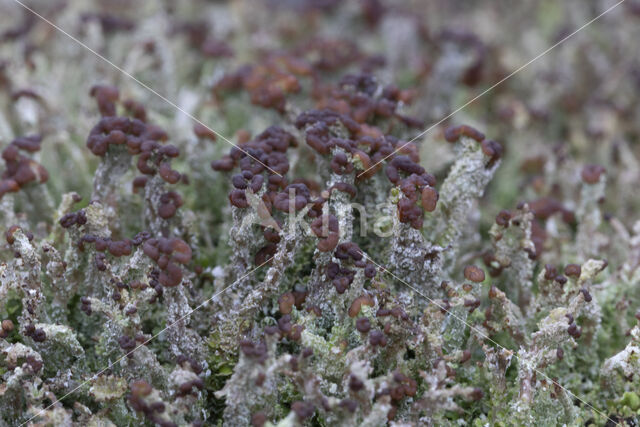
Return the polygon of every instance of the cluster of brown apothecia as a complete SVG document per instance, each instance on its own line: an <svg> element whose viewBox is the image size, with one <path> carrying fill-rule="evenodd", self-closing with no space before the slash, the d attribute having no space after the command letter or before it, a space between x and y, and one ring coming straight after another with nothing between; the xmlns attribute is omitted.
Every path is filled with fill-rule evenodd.
<svg viewBox="0 0 640 427"><path fill-rule="evenodd" d="M324 191L321 184L307 179L290 183L284 175L290 170L286 153L289 148L298 146L296 137L283 129L272 127L249 141L242 141L225 157L212 163L213 170L230 171L239 166L241 172L231 177L234 188L229 195L232 206L240 208L248 208L245 191L249 189L260 196L269 214L273 216L273 209L288 213L291 205L296 212L309 205L308 217L313 221L311 225L313 232L322 239L317 243L322 251L332 251L337 244L339 232L336 220L332 215L321 217L323 205L335 190L347 193L353 199L358 191L353 182L359 183L373 177L383 166L388 180L402 190L403 196L397 202L400 221L409 224L418 229L422 226L424 211L430 212L435 209L438 198L435 176L427 173L418 163L419 159L416 145L382 133L373 123L379 121L378 116L391 119L395 113L400 91L392 87L385 87L379 97L373 96L378 86L371 75L350 75L339 82L335 91L323 99L324 108L311 110L301 113L294 122L296 128L303 132L307 146L328 160L330 169L335 175L342 177ZM321 231L321 224L328 224L328 230ZM275 242L271 241L268 247L272 251ZM500 156L492 151L491 156ZM497 151L497 142L493 147ZM265 182L265 191L261 192Z"/></svg>
<svg viewBox="0 0 640 427"><path fill-rule="evenodd" d="M42 138L38 135L32 135L17 138L10 143L2 152L2 157L5 163L6 168L2 175L0 182L0 199L7 193L17 192L23 187L31 182L44 183L48 180L49 175L46 169L42 165L20 152L34 153L40 151Z"/></svg>
<svg viewBox="0 0 640 427"><path fill-rule="evenodd" d="M277 335L279 341L299 349L300 355L292 356L293 370L304 376L304 363L299 366L298 360L313 360L313 351L303 346L306 324L300 320L300 312L318 320L337 315L314 296L328 281L339 299L346 297L346 312L340 314L348 317L360 340L372 354L392 354L406 336L406 331L419 328L420 321L409 315L403 302L398 300L385 288L384 281L375 281L379 271L356 242L343 238L337 204L361 201L369 185L398 191L392 199L398 222L417 230L422 229L426 214L436 211L439 198L436 178L420 165L419 147L415 142L395 136L423 124L402 111L414 98L414 91L398 89L395 85L381 85L370 72L348 73L334 82L324 80L319 66L310 66L305 54L297 55L290 52L270 55L258 64L246 66L220 80L214 87L214 94L220 102L226 92L241 89L249 93L252 104L275 110L288 120L286 127L272 127L252 138L245 131L238 134L237 145L225 157L210 164L214 170L231 174L230 204L239 214L257 210L258 217L272 217L281 229L261 225L262 235L253 259L256 266L270 261L284 243L283 226L288 217L303 212L314 236L317 254L327 253L330 258L316 266L323 282L295 286L277 298L279 312L275 325L266 326L262 332L268 336ZM351 375L348 394L335 403L318 390L321 399L293 402L291 408L301 422L311 417L318 411L352 414L366 407L360 394L365 380ZM395 371L389 387L376 389L374 402L388 402L387 418L392 421L398 407L416 395L418 380ZM447 129L444 138L453 143L464 137L477 142L486 169L492 169L503 154L502 146L468 125ZM263 366L270 356L267 341L257 338L241 340L240 346L244 358ZM463 305L473 312L481 303L469 284L462 293L450 290L451 298L464 298ZM453 379L456 375L452 364L469 360L471 352L466 350L461 355L437 362ZM319 164L320 177L300 174L297 164L309 162ZM468 280L476 283L484 281L484 271L474 267L465 272ZM253 425L263 425L268 411L259 410L252 414ZM311 80L310 105L304 103L305 79ZM364 69L367 59L353 55L345 64L360 61ZM468 392L471 399L479 400L483 394L478 388ZM265 372L259 374L256 386L263 387ZM329 68L334 73L342 69L338 61ZM448 299L444 299L441 307L448 306L442 313L451 308ZM298 113L297 104L308 107ZM357 292L351 290L356 281Z"/></svg>
<svg viewBox="0 0 640 427"><path fill-rule="evenodd" d="M129 154L138 156L136 166L144 177L134 181L134 188L144 187L147 178L157 174L166 182L172 184L178 183L182 177L180 173L171 168L171 159L179 156L180 152L178 148L170 144L162 144L168 137L165 131L159 127L152 124L146 123L146 112L143 106L134 100L128 99L123 101L123 105L126 110L133 118L116 115L116 103L119 99L119 92L116 87L101 85L91 88L91 95L95 97L100 111L103 117L92 129L87 139L87 146L95 156L104 156L111 145L124 145ZM179 197L171 196L164 204L178 207L182 203ZM164 212L166 217L172 216L175 210L168 209Z"/></svg>
<svg viewBox="0 0 640 427"><path fill-rule="evenodd" d="M106 292L117 309L133 321L138 315L138 307L142 304L152 304L162 299L165 287L176 287L180 285L192 260L192 249L181 237L172 237L163 221L169 221L184 202L178 191L165 189L165 185L187 182L186 177L171 168L171 160L179 156L179 150L171 144L165 144L167 134L157 126L148 123L145 108L135 101L125 100L122 104L126 116L117 116L119 92L114 86L93 86L91 93L96 99L99 110L103 117L91 131L86 144L93 154L109 159L122 145L126 154L124 165L128 167L136 155L137 170L144 174L133 179L133 194L139 194L156 214L160 225L147 222L150 231L140 231L131 238L122 237L116 238L113 230L96 227L88 211L102 211L105 200L92 200L86 208L64 214L58 221L61 227L68 230L70 237L81 254L88 252L93 259L94 268L109 282L101 292ZM137 346L146 344L149 337L136 327L123 330L117 341L119 348L131 359ZM116 266L133 259L137 253L143 254L151 263L136 277L116 272ZM88 316L97 312L102 315L105 309L94 305L95 294L88 293L81 297L80 308ZM146 193L138 191L145 187L149 179L155 179L156 175L161 181ZM42 332L37 329L32 334L34 340L40 339ZM82 199L75 194L71 203L79 203ZM203 384L199 383L195 385L201 388Z"/></svg>

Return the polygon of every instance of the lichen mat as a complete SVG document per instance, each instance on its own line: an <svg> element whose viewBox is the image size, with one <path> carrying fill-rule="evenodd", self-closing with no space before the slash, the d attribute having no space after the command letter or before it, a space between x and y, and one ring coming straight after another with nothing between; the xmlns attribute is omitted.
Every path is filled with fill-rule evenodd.
<svg viewBox="0 0 640 427"><path fill-rule="evenodd" d="M0 93L0 426L494 426L591 426L640 424L640 198L636 189L640 171L640 59L634 56L640 36L640 6L637 1L576 0L531 2L440 0L417 2L409 0L261 0L165 2L0 0Z"/></svg>

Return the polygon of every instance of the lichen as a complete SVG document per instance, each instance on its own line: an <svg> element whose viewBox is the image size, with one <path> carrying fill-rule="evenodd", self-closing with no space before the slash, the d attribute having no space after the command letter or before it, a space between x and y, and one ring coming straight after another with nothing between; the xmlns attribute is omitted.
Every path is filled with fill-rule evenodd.
<svg viewBox="0 0 640 427"><path fill-rule="evenodd" d="M67 0L63 2L0 3L0 313L0 425L173 426L474 426L637 425L640 421L640 223L637 191L639 140L637 44L639 7L631 0L613 7L598 0L503 2L358 0L128 2Z"/></svg>

